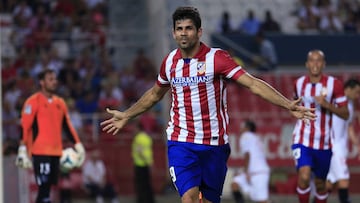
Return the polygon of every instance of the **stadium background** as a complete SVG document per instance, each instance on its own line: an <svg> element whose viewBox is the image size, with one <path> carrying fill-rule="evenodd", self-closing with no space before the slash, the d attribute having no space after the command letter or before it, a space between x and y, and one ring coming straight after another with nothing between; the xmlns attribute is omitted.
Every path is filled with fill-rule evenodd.
<svg viewBox="0 0 360 203"><path fill-rule="evenodd" d="M104 2L101 8L80 10L90 15L95 23L94 27L85 29L81 26L93 23L87 21L78 23L68 31L56 32L52 29L50 40L44 47L28 40L20 43L22 30L12 12L18 1L2 1L0 20L1 21L2 99L3 103L7 99L6 93L19 91L26 95L33 90L35 80L31 83L21 74L26 66L30 74L42 60L42 52L37 49L55 48L58 53L58 58L63 64L78 68L73 70L80 73L80 85L87 87L88 77L92 77L90 89L82 89L79 85L69 86L66 81L61 81L60 92L67 99L76 102L86 97L80 93L90 94L93 83L97 84L95 99L100 103L100 92L109 81L119 80L115 86L122 89L125 98L121 102L120 108L124 108L133 102L153 81L161 60L168 51L176 47L172 39L171 32L172 24L170 16L175 8L182 5L192 5L197 7L202 15L204 32L203 41L208 44L226 49L232 48L246 63L257 52L253 38L236 33L224 34L217 32L218 22L223 11L229 11L237 25L245 17L248 9L253 9L257 18L263 19L264 10L271 10L274 18L281 24L282 33L268 33L267 37L275 44L279 59L279 67L272 72L262 73L249 69L251 73L265 80L277 88L288 97L292 97L292 82L297 77L307 72L303 66L307 50L315 48L322 49L326 54L328 63L325 71L344 80L354 76L360 78L360 66L360 40L359 33L350 33L322 34L317 32L303 33L296 28L297 17L294 13L301 3L297 0L224 0L220 1L202 0L184 0L180 1L162 0L109 0ZM289 149L294 121L286 111L268 104L237 85L229 84L228 101L230 117L230 141L232 152L229 162L229 174L224 187L224 196L230 198L229 181L235 169L242 164L242 158L239 154L237 145L240 123L247 118L252 118L257 122L260 135L264 138L268 159L272 168L271 187L271 194L275 196L294 196L295 172ZM89 151L97 147L102 151L109 173L109 177L115 184L120 196L130 198L134 195L133 186L133 170L130 149L133 130L131 124L117 136L108 135L101 132L98 124L104 117L100 108L89 112L80 110L83 125L79 128L81 137ZM163 129L168 119L169 98L165 98L159 105L140 118L146 123L154 139L155 164L152 173L154 189L158 197L174 192L167 173L165 137ZM4 179L7 184L4 191L6 202L20 202L34 194L35 186L29 172L18 171L14 165L16 135L8 135L5 128L2 135L4 142ZM355 155L356 149L351 148L349 163L351 171L351 194L360 194L360 177L359 162ZM74 196L85 199L86 195L81 186L81 169L72 172ZM135 61L141 48L148 59L146 74L139 73ZM54 7L58 1L40 1L27 1L33 7L41 2L49 3L49 9ZM77 10L82 0L63 2L72 2ZM79 68L71 61L85 61ZM86 62L88 58L96 63L95 67ZM19 59L24 60L22 66L15 66ZM55 13L49 13L51 17L55 18ZM75 88L75 93L67 93ZM21 103L21 95L16 103ZM359 132L359 122L355 127ZM19 110L15 104L14 111ZM112 101L104 101L106 105ZM23 184L25 178L28 184ZM29 68L25 65L29 61ZM55 189L54 196L58 193Z"/></svg>

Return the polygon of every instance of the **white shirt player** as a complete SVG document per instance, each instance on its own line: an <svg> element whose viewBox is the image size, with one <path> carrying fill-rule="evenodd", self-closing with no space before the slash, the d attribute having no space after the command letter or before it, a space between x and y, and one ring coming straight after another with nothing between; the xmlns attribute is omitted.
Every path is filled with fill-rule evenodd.
<svg viewBox="0 0 360 203"><path fill-rule="evenodd" d="M270 170L267 162L264 150L264 146L259 136L252 132L248 131L242 134L239 143L240 141L240 150L242 154L249 153L250 156L248 169L247 171L250 175L265 172L266 174Z"/></svg>
<svg viewBox="0 0 360 203"><path fill-rule="evenodd" d="M242 134L239 142L240 144L240 150L242 154L249 153L249 160L248 167L246 173L243 172L234 177L233 181L239 185L240 189L245 196L249 196L252 201L259 202L264 202L268 200L269 196L269 187L270 169L267 163L264 151L264 146L259 136L253 132L247 131Z"/></svg>
<svg viewBox="0 0 360 203"><path fill-rule="evenodd" d="M349 119L345 120L339 117L334 114L333 117L333 126L334 136L332 136L332 142L333 146L332 150L334 154L341 156L346 157L348 153L348 129L350 124L353 120L354 116L354 105L352 100L348 100Z"/></svg>
<svg viewBox="0 0 360 203"><path fill-rule="evenodd" d="M316 101L314 97L317 96L324 95L326 100L330 103L335 104L339 106L343 106L347 104L347 99L344 93L343 86L341 81L331 76L323 75L319 83L311 83L309 76L303 76L295 81L295 93L297 97L302 97L302 102L305 107L311 108L315 108L315 114L317 115L317 119L308 123L303 120L298 120L295 126L293 133L293 144L301 144L307 147L315 149L323 149L321 150L331 149L331 137L333 132L331 128L332 128L332 113L322 108Z"/></svg>
<svg viewBox="0 0 360 203"><path fill-rule="evenodd" d="M158 86L170 86L172 93L172 103L170 113L170 120L166 131L168 140L201 144L214 145L222 145L228 143L228 135L227 133L229 120L227 112L226 89L226 84L225 79L237 80L241 75L245 73L241 66L238 66L228 53L220 49L210 48L201 43L199 52L192 58L183 59L178 48L174 50L163 60L157 82Z"/></svg>

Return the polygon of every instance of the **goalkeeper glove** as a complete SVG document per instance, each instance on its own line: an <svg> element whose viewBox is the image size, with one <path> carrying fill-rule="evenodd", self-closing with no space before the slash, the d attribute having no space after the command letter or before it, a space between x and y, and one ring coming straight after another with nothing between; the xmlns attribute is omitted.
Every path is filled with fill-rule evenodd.
<svg viewBox="0 0 360 203"><path fill-rule="evenodd" d="M19 146L18 150L18 154L16 158L15 164L19 167L23 168L27 169L25 168L30 168L32 167L32 163L29 157L28 156L27 149L25 145L20 145L22 146Z"/></svg>
<svg viewBox="0 0 360 203"><path fill-rule="evenodd" d="M85 159L85 149L82 143L76 143L74 147L79 156L78 163L77 162L77 167L79 167L84 163Z"/></svg>

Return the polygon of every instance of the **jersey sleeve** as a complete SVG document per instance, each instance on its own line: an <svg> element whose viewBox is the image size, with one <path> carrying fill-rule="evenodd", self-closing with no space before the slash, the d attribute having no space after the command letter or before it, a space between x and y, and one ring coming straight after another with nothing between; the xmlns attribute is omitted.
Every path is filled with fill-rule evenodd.
<svg viewBox="0 0 360 203"><path fill-rule="evenodd" d="M33 135L32 136L33 130L34 120L35 120L37 108L38 108L37 103L35 100L35 97L30 97L30 98L26 100L23 106L21 113L21 117L22 137L22 142L29 147L31 144L32 139Z"/></svg>
<svg viewBox="0 0 360 203"><path fill-rule="evenodd" d="M156 83L161 87L168 87L170 84L166 75L166 61L167 57L166 56L162 62L160 69L160 72L158 76L157 81Z"/></svg>
<svg viewBox="0 0 360 203"><path fill-rule="evenodd" d="M347 99L344 93L344 89L343 84L340 80L336 79L334 82L334 100L335 104L340 107L348 105L347 104Z"/></svg>
<svg viewBox="0 0 360 203"><path fill-rule="evenodd" d="M223 50L218 50L215 54L215 61L214 61L216 69L215 71L219 73L229 79L236 80L242 75L246 72L241 66L239 66L227 52Z"/></svg>
<svg viewBox="0 0 360 203"><path fill-rule="evenodd" d="M75 143L79 143L80 141L79 137L76 131L71 122L71 120L69 114L68 109L66 105L66 104L63 99L60 99L61 105L63 109L64 113L63 128L64 129L66 134L71 142Z"/></svg>

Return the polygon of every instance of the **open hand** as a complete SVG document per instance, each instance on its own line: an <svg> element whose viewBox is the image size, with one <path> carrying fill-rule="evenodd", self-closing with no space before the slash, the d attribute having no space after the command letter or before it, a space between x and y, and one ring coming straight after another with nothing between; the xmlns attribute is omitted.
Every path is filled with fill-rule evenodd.
<svg viewBox="0 0 360 203"><path fill-rule="evenodd" d="M291 114L298 119L301 119L306 121L311 120L315 120L316 118L316 114L314 113L315 109L316 108L308 108L299 105L301 102L302 98L298 98L297 100L292 101L289 109Z"/></svg>
<svg viewBox="0 0 360 203"><path fill-rule="evenodd" d="M99 125L103 126L102 130L107 132L108 133L112 133L113 135L117 134L119 130L123 128L128 121L128 118L124 115L126 114L117 110L112 110L107 108L106 111L112 115L112 117L100 123L102 124Z"/></svg>

